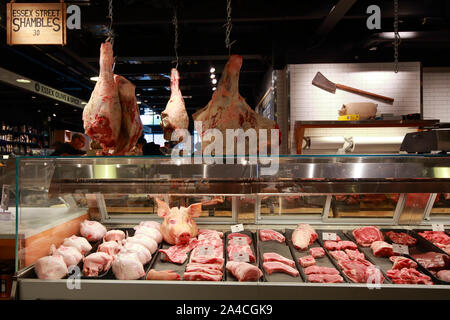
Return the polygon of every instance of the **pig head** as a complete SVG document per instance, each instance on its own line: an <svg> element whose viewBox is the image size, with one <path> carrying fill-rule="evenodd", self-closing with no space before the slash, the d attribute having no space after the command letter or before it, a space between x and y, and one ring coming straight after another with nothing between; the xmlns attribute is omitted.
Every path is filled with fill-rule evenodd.
<svg viewBox="0 0 450 320"><path fill-rule="evenodd" d="M165 202L155 198L158 207L157 212L159 216L165 218L160 228L161 233L166 242L173 245L178 245L187 244L192 237L196 237L198 233L198 228L193 218L200 216L202 208L202 203L191 204L188 208L183 207L177 208L178 207L169 208L168 204Z"/></svg>

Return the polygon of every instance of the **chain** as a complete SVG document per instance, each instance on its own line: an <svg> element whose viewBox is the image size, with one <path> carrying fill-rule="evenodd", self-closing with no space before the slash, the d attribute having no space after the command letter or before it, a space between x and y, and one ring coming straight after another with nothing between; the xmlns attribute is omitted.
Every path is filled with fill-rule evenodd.
<svg viewBox="0 0 450 320"><path fill-rule="evenodd" d="M178 42L178 24L177 13L177 9L175 6L174 11L174 15L172 23L173 23L175 31L174 48L176 59L176 67L174 68L178 69L178 65L179 61L178 52L177 50L179 45Z"/></svg>
<svg viewBox="0 0 450 320"><path fill-rule="evenodd" d="M398 0L394 0L394 72L398 74L399 69L398 62L399 51L399 47L401 40L400 35L398 29Z"/></svg>
<svg viewBox="0 0 450 320"><path fill-rule="evenodd" d="M107 41L110 41L112 46L113 46L114 42L114 32L112 28L113 22L113 0L109 0L108 14L107 18L111 19L110 20L110 23L108 32L108 36Z"/></svg>
<svg viewBox="0 0 450 320"><path fill-rule="evenodd" d="M227 21L225 25L226 29L226 35L225 39L226 49L227 47L229 51L229 55L231 55L231 47L234 43L236 40L230 43L230 35L232 27L231 16L231 0L227 0Z"/></svg>

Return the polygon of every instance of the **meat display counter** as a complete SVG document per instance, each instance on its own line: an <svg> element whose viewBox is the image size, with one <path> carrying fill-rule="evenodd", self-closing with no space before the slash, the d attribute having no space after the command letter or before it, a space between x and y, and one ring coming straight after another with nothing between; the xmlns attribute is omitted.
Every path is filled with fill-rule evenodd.
<svg viewBox="0 0 450 320"><path fill-rule="evenodd" d="M238 161L234 164L196 164L192 158L172 159L168 157L16 157L16 273L11 297L20 299L268 299L450 299L450 285L437 277L436 269L427 269L419 264L417 271L432 280L426 284L398 284L385 274L393 264L372 255L370 248L362 248L352 231L366 226L375 227L387 242L391 243L384 233L390 231L402 232L416 239L417 243L405 256L414 260L414 254L432 251L448 262L448 247L439 247L421 236L422 231L443 229L447 237L450 220L450 157L442 155L391 155L387 156L280 156L269 176L267 166L253 161ZM186 264L170 265L182 277L179 281L159 280L145 280L149 270L164 270L162 254L157 249L145 267L145 275L137 280L118 280L110 270L103 276L89 278L75 271L58 280L43 280L36 276L35 263L38 259L49 255L52 245L58 247L71 235L80 235L80 223L85 220L97 220L109 230L123 230L131 236L140 221L163 221L158 215L157 197L173 207L202 203L202 209L195 221L200 229L212 229L223 233L223 256L225 260L221 281L199 281L183 280ZM354 282L325 243L325 234L338 235L359 249L360 253L384 275L383 283ZM238 281L224 266L230 258L227 253L230 230L241 225L252 242L253 266L259 267L263 274L257 281ZM317 266L335 268L343 278L341 283L312 283L300 261L314 247L323 247L326 256L317 259ZM292 260L299 274L295 277L279 273L268 274L264 266L263 254L272 251ZM291 237L298 224L311 226L318 238L313 238L306 251L299 251ZM261 241L260 231L268 229L279 232L287 239L283 244ZM171 246L164 241L157 248L167 249ZM52 222L46 225L43 220Z"/></svg>

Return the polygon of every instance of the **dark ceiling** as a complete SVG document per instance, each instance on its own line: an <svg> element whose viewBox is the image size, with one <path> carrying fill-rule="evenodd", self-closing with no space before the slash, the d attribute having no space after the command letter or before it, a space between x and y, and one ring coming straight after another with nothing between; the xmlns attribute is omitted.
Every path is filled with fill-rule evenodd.
<svg viewBox="0 0 450 320"><path fill-rule="evenodd" d="M232 0L232 23L231 40L235 41L230 52L242 55L244 60L240 78L240 93L253 108L264 92L261 87L265 74L272 69L282 69L288 64L293 63L393 61L393 51L392 40L381 37L380 32L393 32L393 0L378 1L334 0L306 1L280 0L274 1ZM206 105L211 97L212 86L209 74L210 67L215 66L218 78L229 56L225 43L226 0L186 0L174 1L152 0L114 0L114 21L113 28L116 35L114 45L116 60L115 73L123 75L136 84L142 107L147 106L154 107L158 112L163 110L170 96L168 75L174 64L174 29L172 24L173 8L177 5L179 28L179 69L181 77L180 85L189 115ZM108 29L107 8L108 0L65 1L81 6L82 30L68 30L67 46L6 46L5 23L5 2L1 3L1 53L0 66L83 99L88 100L94 84L89 78L98 74L99 45L105 40ZM415 37L401 40L399 61L421 61L424 66L450 65L450 0L399 0L400 31L415 31ZM52 123L82 129L81 111L40 97L32 98L30 94L2 85L0 91L2 113L14 116L25 113L45 117L56 112L58 116ZM374 4L381 8L381 30L370 30L366 27L367 7ZM26 1L17 2L56 2L56 1Z"/></svg>

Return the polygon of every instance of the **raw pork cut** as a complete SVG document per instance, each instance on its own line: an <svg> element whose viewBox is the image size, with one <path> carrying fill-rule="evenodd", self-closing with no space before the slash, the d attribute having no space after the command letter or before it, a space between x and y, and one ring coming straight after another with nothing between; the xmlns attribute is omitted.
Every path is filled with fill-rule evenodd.
<svg viewBox="0 0 450 320"><path fill-rule="evenodd" d="M180 280L181 278L179 274L174 272L173 270L160 270L158 271L154 269L151 269L148 273L146 277L147 280Z"/></svg>
<svg viewBox="0 0 450 320"><path fill-rule="evenodd" d="M292 260L273 252L263 253L263 260L264 262L277 261L285 264L291 267L295 267L295 262Z"/></svg>
<svg viewBox="0 0 450 320"><path fill-rule="evenodd" d="M353 230L352 233L358 244L364 247L368 247L375 241L383 241L384 239L383 235L379 229L375 226L369 226Z"/></svg>
<svg viewBox="0 0 450 320"><path fill-rule="evenodd" d="M250 108L239 93L239 75L242 64L242 57L238 55L231 55L226 65L217 88L207 106L197 111L193 116L196 131L199 133L202 143L202 152L212 142L203 137L208 129L217 129L222 133L223 141L223 150L216 150L216 153L226 154L226 146L227 142L226 133L226 129L241 129L244 131L237 137L245 139L244 132L251 128L255 129L258 136L260 129L268 129L266 144L268 154L271 143L271 134L270 129L276 129L279 137L276 142L279 143L280 138L278 126L275 122L262 116ZM258 143L256 143L256 152L260 148L261 137L258 137ZM249 154L247 147L246 154Z"/></svg>
<svg viewBox="0 0 450 320"><path fill-rule="evenodd" d="M178 245L172 246L167 249L160 249L159 252L161 253L160 257L162 261L167 261L178 264L182 264L186 261L187 257L187 253L197 246L198 242L199 241L195 238L191 238L189 243L182 245Z"/></svg>
<svg viewBox="0 0 450 320"><path fill-rule="evenodd" d="M117 279L122 280L136 280L146 275L143 266L138 257L136 253L120 253L116 255L112 265L112 269L114 274Z"/></svg>
<svg viewBox="0 0 450 320"><path fill-rule="evenodd" d="M114 256L115 255L120 251L121 245L115 241L108 241L101 244L100 244L97 250L97 252L103 252L109 254L110 256Z"/></svg>
<svg viewBox="0 0 450 320"><path fill-rule="evenodd" d="M294 277L297 277L299 273L297 270L283 263L276 261L269 261L263 263L263 267L267 274L271 274L274 272L282 272L290 275Z"/></svg>
<svg viewBox="0 0 450 320"><path fill-rule="evenodd" d="M413 268L404 268L400 270L396 269L388 270L386 273L387 277L391 278L393 283L398 284L421 284L434 285L430 277L419 272Z"/></svg>
<svg viewBox="0 0 450 320"><path fill-rule="evenodd" d="M408 233L400 232L398 233L393 231L390 231L385 233L385 235L391 239L394 243L403 245L412 246L416 244L417 243L417 239L407 234Z"/></svg>
<svg viewBox="0 0 450 320"><path fill-rule="evenodd" d="M155 221L141 221L139 225L139 226L143 226L150 227L157 229L159 232L160 230L161 224Z"/></svg>
<svg viewBox="0 0 450 320"><path fill-rule="evenodd" d="M365 260L365 257L363 253L359 252L359 250L355 249L357 250L346 249L345 252L349 258L350 259L352 260L357 259Z"/></svg>
<svg viewBox="0 0 450 320"><path fill-rule="evenodd" d="M431 270L436 271L448 268L450 264L450 258L448 255L435 252L425 252L427 253L419 254L415 254L411 256L415 260L425 268Z"/></svg>
<svg viewBox="0 0 450 320"><path fill-rule="evenodd" d="M106 253L102 252L96 252L89 255L83 259L83 272L85 276L92 277L97 277L101 271L106 271L110 268L113 261L113 257Z"/></svg>
<svg viewBox="0 0 450 320"><path fill-rule="evenodd" d="M305 268L311 266L315 265L316 261L313 256L309 255L302 257L298 259L299 264L303 267Z"/></svg>
<svg viewBox="0 0 450 320"><path fill-rule="evenodd" d="M240 233L230 233L232 234L228 234L227 238L228 242L228 245L233 245L233 238L245 238L248 244L250 245L252 242L252 240L248 235Z"/></svg>
<svg viewBox="0 0 450 320"><path fill-rule="evenodd" d="M111 241L115 241L119 243L121 243L122 240L125 239L125 233L121 230L111 230L107 232L106 233L103 238L103 241L106 242Z"/></svg>
<svg viewBox="0 0 450 320"><path fill-rule="evenodd" d="M100 53L100 71L99 78L92 93L88 103L83 110L83 120L85 133L95 141L99 142L103 147L105 152L109 148L113 148L117 145L122 121L122 111L119 98L119 91L113 75L113 52L111 42L106 42L101 44Z"/></svg>
<svg viewBox="0 0 450 320"><path fill-rule="evenodd" d="M285 237L280 233L276 231L267 229L264 229L259 231L260 233L260 237L261 241L269 241L271 240L283 243L285 242Z"/></svg>
<svg viewBox="0 0 450 320"><path fill-rule="evenodd" d="M244 262L240 262L228 261L226 265L226 269L234 275L238 280L239 281L258 281L258 280L263 274L261 270L257 267L248 263Z"/></svg>
<svg viewBox="0 0 450 320"><path fill-rule="evenodd" d="M338 275L339 273L340 272L336 269L332 267L326 267L314 266L310 266L304 269L304 273L307 275L312 274L321 274Z"/></svg>
<svg viewBox="0 0 450 320"><path fill-rule="evenodd" d="M82 237L79 237L74 235L72 236L64 239L63 245L65 246L69 246L74 247L83 255L88 252L92 249L92 247L86 239Z"/></svg>
<svg viewBox="0 0 450 320"><path fill-rule="evenodd" d="M188 272L201 272L213 275L223 275L222 270L223 269L218 269L207 267L205 267L205 265L208 266L208 264L202 264L192 265L188 264L185 271Z"/></svg>
<svg viewBox="0 0 450 320"><path fill-rule="evenodd" d="M207 238L211 237L218 238L222 238L223 236L223 232L218 231L209 229L199 229L198 232L198 238L200 241L202 237L206 237Z"/></svg>
<svg viewBox="0 0 450 320"><path fill-rule="evenodd" d="M51 255L59 255L63 257L64 261L68 267L73 266L71 265L76 265L80 262L83 257L81 253L76 248L72 247L67 247L63 245L61 245L58 249L53 245L52 244L50 251L51 251Z"/></svg>
<svg viewBox="0 0 450 320"><path fill-rule="evenodd" d="M198 267L206 269L212 269L220 271L222 270L223 265L217 264L208 264L192 263L188 263L186 267L186 271L191 268L196 268Z"/></svg>
<svg viewBox="0 0 450 320"><path fill-rule="evenodd" d="M151 261L152 256L149 250L144 246L138 243L128 242L126 242L121 249L119 253L136 253L139 259L142 264L146 264Z"/></svg>
<svg viewBox="0 0 450 320"><path fill-rule="evenodd" d="M67 265L64 261L63 257L59 255L55 255L51 256L46 256L41 258L36 261L34 268L37 275L39 279L51 280L56 279L61 279L67 275L68 271Z"/></svg>
<svg viewBox="0 0 450 320"><path fill-rule="evenodd" d="M393 246L390 244L386 242L382 241L376 241L371 244L371 248L374 255L380 257L389 257L393 255Z"/></svg>
<svg viewBox="0 0 450 320"><path fill-rule="evenodd" d="M348 260L338 260L338 265L347 276L351 280L356 283L383 283L384 277L379 269L366 260Z"/></svg>
<svg viewBox="0 0 450 320"><path fill-rule="evenodd" d="M141 234L142 234L151 238L157 242L158 244L162 242L163 238L163 236L160 231L152 227L142 226L136 226L134 227L135 231L135 236Z"/></svg>
<svg viewBox="0 0 450 320"><path fill-rule="evenodd" d="M315 258L319 258L325 256L325 252L323 248L319 247L314 247L316 248L311 248L309 252L310 252L310 256L311 255Z"/></svg>
<svg viewBox="0 0 450 320"><path fill-rule="evenodd" d="M170 99L167 104L165 110L161 114L161 126L164 135L164 139L171 141L172 133L177 129L188 129L189 121L188 115L186 111L185 106L184 100L181 92L179 88L179 81L180 77L177 69L172 68L170 81L171 85L171 94Z"/></svg>
<svg viewBox="0 0 450 320"><path fill-rule="evenodd" d="M118 89L121 108L121 127L118 139L114 151L114 155L124 155L133 149L142 133L143 126L140 117L140 113L135 94L135 85L123 77L118 75L114 75L114 81Z"/></svg>
<svg viewBox="0 0 450 320"><path fill-rule="evenodd" d="M348 255L343 251L339 250L334 250L336 251L331 251L330 254L333 258L339 261L340 260L345 260L350 259Z"/></svg>
<svg viewBox="0 0 450 320"><path fill-rule="evenodd" d="M338 274L332 274L334 275L328 274L310 274L307 276L307 280L308 282L319 283L341 283L343 282L343 278Z"/></svg>
<svg viewBox="0 0 450 320"><path fill-rule="evenodd" d="M158 248L158 244L157 243L154 239L147 236L143 234L137 234L132 237L130 237L125 240L123 240L123 243L137 243L142 245L148 249L152 255L156 252Z"/></svg>
<svg viewBox="0 0 450 320"><path fill-rule="evenodd" d="M103 225L96 221L92 221L84 220L84 221L80 223L80 234L84 237L90 242L93 242L101 240L107 232L107 229Z"/></svg>
<svg viewBox="0 0 450 320"><path fill-rule="evenodd" d="M221 281L222 279L222 275L213 275L208 273L202 272L184 272L183 277L184 280L193 281L197 280L206 281Z"/></svg>
<svg viewBox="0 0 450 320"><path fill-rule="evenodd" d="M400 256L392 256L388 259L393 262L393 265L391 269L397 269L399 270L405 268L417 268L417 263L414 261L408 258Z"/></svg>
<svg viewBox="0 0 450 320"><path fill-rule="evenodd" d="M292 240L294 247L301 251L303 251L307 249L309 245L311 245L318 237L318 236L314 229L308 224L298 224L297 228L293 231L292 236Z"/></svg>
<svg viewBox="0 0 450 320"><path fill-rule="evenodd" d="M438 272L437 273L436 275L438 279L448 282L450 282L450 270L442 270Z"/></svg>

